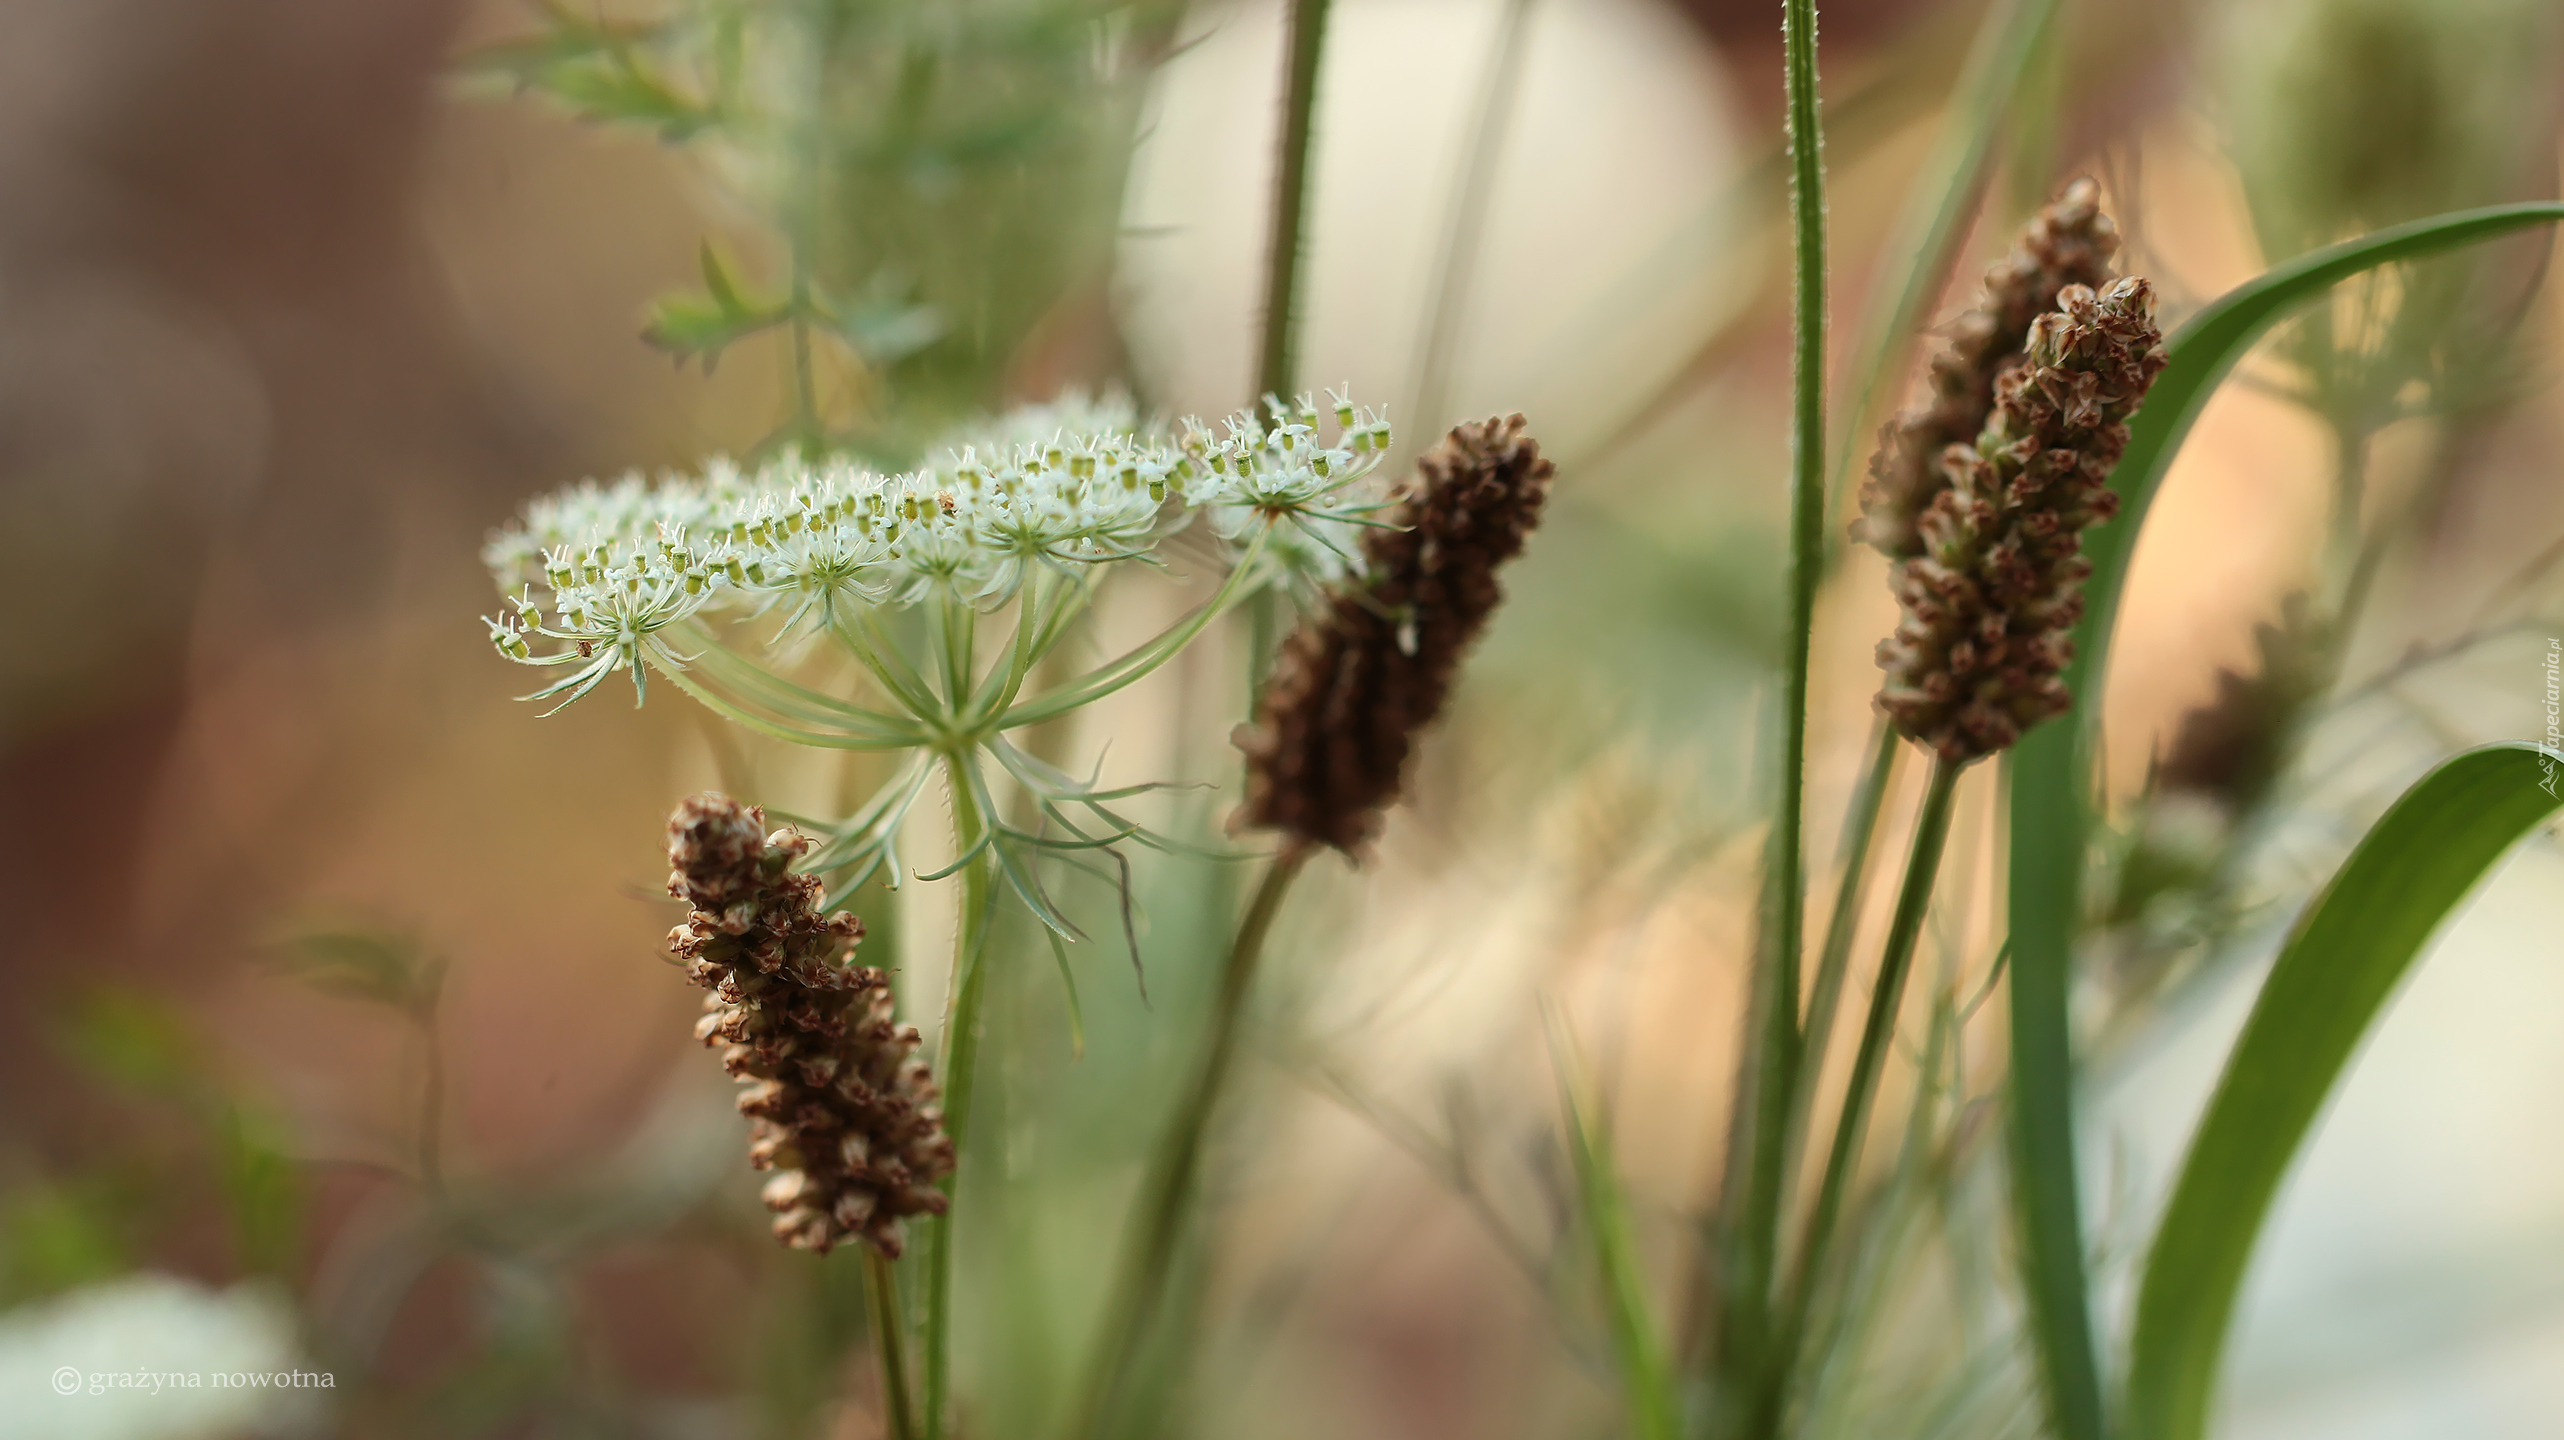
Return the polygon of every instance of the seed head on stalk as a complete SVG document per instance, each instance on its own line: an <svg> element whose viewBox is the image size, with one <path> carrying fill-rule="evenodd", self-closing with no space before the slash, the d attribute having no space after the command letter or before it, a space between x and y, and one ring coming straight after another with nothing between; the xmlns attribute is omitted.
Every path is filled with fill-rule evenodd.
<svg viewBox="0 0 2564 1440"><path fill-rule="evenodd" d="M2166 362L2147 281L2129 276L2101 291L2068 285L2031 328L2023 362L2001 377L1994 413L1973 448L1952 446L1940 457L1943 487L1920 521L1921 553L1892 567L1890 584L1905 612L1898 629L1878 647L1877 662L1888 673L1877 703L1901 732L1952 762L1963 763L2009 746L2028 728L2069 708L2072 699L2058 675L2072 655L2071 630L2081 615L2089 563L2080 553L2080 532L2115 515L2118 501L2106 482L2129 441L2126 423Z"/></svg>
<svg viewBox="0 0 2564 1440"><path fill-rule="evenodd" d="M1250 763L1248 797L1238 819L1243 826L1277 830L1299 845L1328 845L1354 855L1375 833L1381 812L1397 798L1415 735L1441 715L1462 658L1503 596L1494 572L1521 551L1540 515L1554 471L1518 415L1460 425L1420 459L1414 480L1362 542L1359 571L1303 620L1282 646L1256 722L1238 737Z"/></svg>
<svg viewBox="0 0 2564 1440"><path fill-rule="evenodd" d="M954 1168L954 1147L943 1131L939 1090L915 1053L919 1032L895 1024L887 975L843 962L863 933L860 920L847 912L819 913L819 879L790 870L812 843L788 828L765 834L762 811L710 792L682 802L669 824L670 893L694 907L669 940L693 982L711 991L695 1034L708 1046L721 1046L724 1068L743 1083L737 1105L751 1120L750 1164L777 1172L763 1189L776 1237L789 1247L823 1253L853 1237L890 1258L900 1255L906 1216L942 1214L948 1201L935 1186Z"/></svg>
<svg viewBox="0 0 2564 1440"><path fill-rule="evenodd" d="M2028 222L2013 249L1986 271L1979 304L1952 323L1946 350L1934 358L1929 370L1930 395L1883 426L1860 497L1863 513L1851 533L1896 561L1923 554L1920 519L1945 485L1939 458L1948 446L1973 444L1993 410L1999 376L2019 361L2032 321L2055 306L2058 291L2069 283L2097 288L2108 284L2119 238L2114 222L2100 210L2098 186L2080 177Z"/></svg>

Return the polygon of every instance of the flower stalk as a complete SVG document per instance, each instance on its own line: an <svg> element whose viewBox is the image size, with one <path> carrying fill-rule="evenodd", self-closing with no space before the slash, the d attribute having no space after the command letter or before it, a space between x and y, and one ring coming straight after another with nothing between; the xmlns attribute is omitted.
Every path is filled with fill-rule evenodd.
<svg viewBox="0 0 2564 1440"><path fill-rule="evenodd" d="M1078 1440L1106 1440L1122 1392L1153 1329L1173 1267L1197 1180L1209 1127L1234 1065L1248 995L1271 929L1291 886L1313 851L1307 845L1290 842L1271 860L1248 906L1222 969L1204 1047L1187 1089L1152 1158L1133 1229L1100 1327L1102 1350L1088 1378L1069 1435Z"/></svg>

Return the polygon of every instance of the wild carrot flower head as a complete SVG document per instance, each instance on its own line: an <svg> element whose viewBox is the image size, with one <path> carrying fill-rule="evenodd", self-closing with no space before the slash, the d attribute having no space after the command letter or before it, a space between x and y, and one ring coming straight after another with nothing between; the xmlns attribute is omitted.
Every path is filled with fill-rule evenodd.
<svg viewBox="0 0 2564 1440"><path fill-rule="evenodd" d="M1171 440L1142 431L1125 401L1073 398L1024 409L957 434L921 469L887 475L846 460L782 455L749 470L717 457L696 473L584 483L529 504L521 520L493 537L483 555L510 600L487 624L497 649L523 664L568 667L568 675L536 694L575 700L620 670L641 686L646 652L659 632L708 611L780 616L776 639L831 627L853 609L902 606L944 596L985 612L1008 604L1037 570L1080 572L1143 558L1192 511L1208 511L1219 535L1243 545L1250 530L1290 532L1262 564L1268 579L1326 570L1365 510L1354 487L1382 462L1390 434L1385 421L1334 396L1329 435L1312 398L1268 402L1271 424L1241 411L1218 432L1188 419Z"/></svg>

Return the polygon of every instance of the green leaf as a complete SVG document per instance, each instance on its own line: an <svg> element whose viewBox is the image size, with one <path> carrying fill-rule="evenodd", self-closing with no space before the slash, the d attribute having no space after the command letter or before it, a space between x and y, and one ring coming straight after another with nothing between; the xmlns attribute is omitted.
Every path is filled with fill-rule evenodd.
<svg viewBox="0 0 2564 1440"><path fill-rule="evenodd" d="M1576 1180L1604 1299L1613 1352L1621 1374L1634 1440L1674 1440L1677 1410L1665 1350L1650 1312L1629 1223L1626 1200L1611 1163L1607 1124L1599 1114L1591 1083L1563 1018L1554 1007L1546 1007L1550 1043Z"/></svg>
<svg viewBox="0 0 2564 1440"><path fill-rule="evenodd" d="M708 108L683 95L629 50L614 49L542 67L523 76L526 85L542 90L585 119L598 122L637 124L657 129L662 139L671 143L684 141L713 124L718 117Z"/></svg>
<svg viewBox="0 0 2564 1440"><path fill-rule="evenodd" d="M245 1271L287 1274L294 1263L302 1230L303 1192L298 1164L287 1149L281 1129L271 1118L228 1105L215 1122L215 1137L223 1190L231 1210L236 1260Z"/></svg>
<svg viewBox="0 0 2564 1440"><path fill-rule="evenodd" d="M2131 426L2131 441L2111 481L2122 502L2120 518L2088 535L2084 551L2093 566L2065 680L2076 700L2061 721L2034 729L2011 753L2009 920L2011 941L2012 1125L2014 1190L2029 1299L2052 1379L2075 1387L2061 1397L2082 1409L2088 1377L2096 1375L2074 1158L2071 1059L2067 1009L2072 939L2081 917L2083 869L2090 838L2094 717L2111 634L2131 556L2154 492L2211 393L2260 335L2292 310L2348 276L2564 218L2564 204L2542 203L2472 210L2398 226L2299 257L2227 293L2181 326L2168 342L2169 362Z"/></svg>
<svg viewBox="0 0 2564 1440"><path fill-rule="evenodd" d="M646 343L673 354L680 363L699 358L708 374L726 347L791 318L791 308L782 302L753 296L708 241L700 249L700 264L707 291L701 295L680 293L662 297L654 305L641 337Z"/></svg>
<svg viewBox="0 0 2564 1440"><path fill-rule="evenodd" d="M79 1063L103 1078L138 1093L157 1096L191 1096L206 1085L211 1068L196 1031L186 1015L175 1004L142 990L102 986L79 996L61 1033L67 1049Z"/></svg>
<svg viewBox="0 0 2564 1440"><path fill-rule="evenodd" d="M2191 1145L2142 1274L2128 1386L2128 1434L2135 1440L2194 1440L2203 1433L2227 1329L2250 1257L2274 1196L2330 1093L2402 977L2434 934L2518 839L2558 809L2556 756L2540 747L2509 741L2464 752L2446 761L2406 792L2370 830L2298 922L2262 988Z"/></svg>
<svg viewBox="0 0 2564 1440"><path fill-rule="evenodd" d="M277 965L326 995L381 1005L415 1018L433 1009L442 980L443 963L426 958L414 937L373 931L350 930L313 932L293 936L278 947Z"/></svg>

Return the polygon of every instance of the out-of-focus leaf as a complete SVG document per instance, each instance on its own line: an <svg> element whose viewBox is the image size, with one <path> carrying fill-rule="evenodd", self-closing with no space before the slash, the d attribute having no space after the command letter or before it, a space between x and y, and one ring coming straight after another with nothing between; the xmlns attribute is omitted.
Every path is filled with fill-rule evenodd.
<svg viewBox="0 0 2564 1440"><path fill-rule="evenodd" d="M236 1257L243 1270L284 1274L294 1262L301 1229L303 1196L298 1167L270 1120L235 1106L226 1107L216 1123L215 1133L222 1184L232 1214Z"/></svg>
<svg viewBox="0 0 2564 1440"><path fill-rule="evenodd" d="M789 303L752 294L714 247L707 243L701 247L700 264L705 284L705 293L667 295L656 302L642 336L645 342L675 355L680 364L699 358L708 374L722 351L728 346L789 319L793 312Z"/></svg>
<svg viewBox="0 0 2564 1440"><path fill-rule="evenodd" d="M1672 1440L1677 1433L1677 1408L1666 1351L1650 1311L1629 1224L1626 1199L1611 1161L1609 1135L1597 1110L1590 1082L1562 1017L1552 1010L1548 1013L1551 1049L1585 1226L1593 1249L1614 1355L1622 1379L1630 1433L1638 1440Z"/></svg>
<svg viewBox="0 0 2564 1440"><path fill-rule="evenodd" d="M2272 324L2342 279L2376 268L2564 218L2564 204L2540 203L2467 211L2392 228L2299 257L2232 290L2184 323L2168 340L2169 362L2131 426L2131 440L2110 482L2123 503L2119 519L2090 533L2084 547L2093 567L2065 681L2075 700L2066 717L2032 731L2011 753L2009 920L2011 945L2012 1138L2015 1197L2027 1286L2046 1344L2070 1347L2079 1333L2086 1356L2063 1363L2080 1371L2091 1350L2088 1294L2074 1155L2072 1062L2067 1012L2072 942L2083 914L2082 875L2091 837L2093 721L2115 614L2148 506L2183 439L2221 380Z"/></svg>
<svg viewBox="0 0 2564 1440"><path fill-rule="evenodd" d="M2277 1190L2353 1053L2426 943L2521 835L2558 809L2556 755L2513 741L2467 751L2445 762L2406 792L2369 831L2299 921L2267 977L2193 1141L2143 1271L2128 1381L2127 1430L2133 1440L2195 1440L2203 1434L2224 1341L2252 1251Z"/></svg>
<svg viewBox="0 0 2564 1440"><path fill-rule="evenodd" d="M105 1279L130 1269L134 1260L115 1217L119 1208L97 1195L41 1184L19 1190L0 1202L0 1309Z"/></svg>
<svg viewBox="0 0 2564 1440"><path fill-rule="evenodd" d="M207 1062L196 1033L176 1006L154 995L122 987L98 987L75 1001L61 1038L74 1057L93 1072L117 1084L152 1095L193 1094L205 1081Z"/></svg>
<svg viewBox="0 0 2564 1440"><path fill-rule="evenodd" d="M289 938L277 951L278 966L325 994L382 1005L415 1018L433 1010L443 978L443 961L426 957L413 937L358 930L310 932Z"/></svg>

